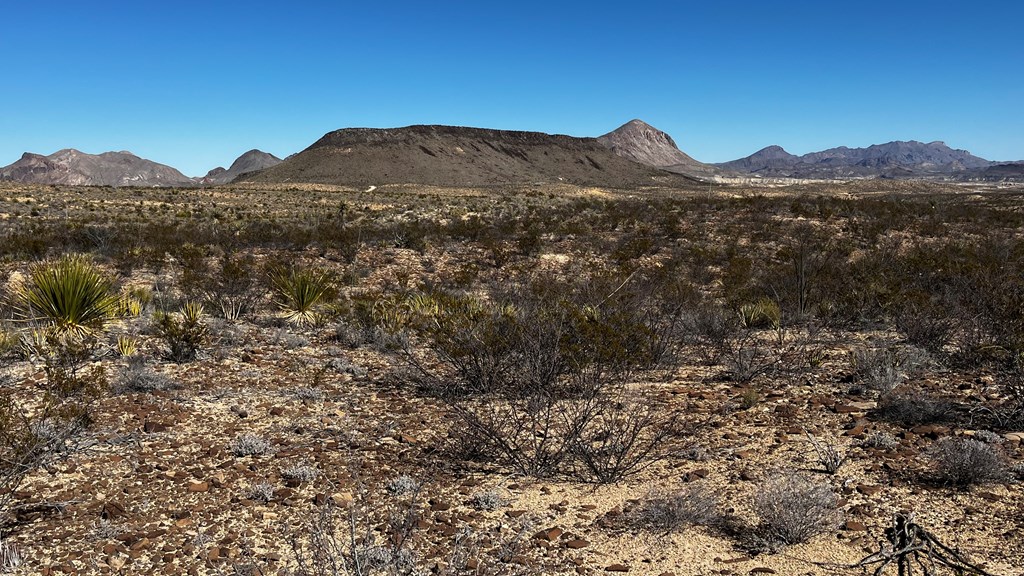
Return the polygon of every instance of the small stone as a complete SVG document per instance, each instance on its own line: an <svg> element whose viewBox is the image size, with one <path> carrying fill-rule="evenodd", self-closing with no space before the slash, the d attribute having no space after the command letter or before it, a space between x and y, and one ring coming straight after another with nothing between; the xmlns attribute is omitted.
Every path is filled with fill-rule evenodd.
<svg viewBox="0 0 1024 576"><path fill-rule="evenodd" d="M844 529L847 531L852 531L857 532L866 531L866 527L864 523L854 520L850 520L844 523Z"/></svg>
<svg viewBox="0 0 1024 576"><path fill-rule="evenodd" d="M752 569L747 573L753 575L756 574L776 574L776 570L766 567L756 567Z"/></svg>
<svg viewBox="0 0 1024 576"><path fill-rule="evenodd" d="M190 482L188 489L189 492L207 492L210 488L210 484L207 482Z"/></svg>
<svg viewBox="0 0 1024 576"><path fill-rule="evenodd" d="M125 507L119 503L115 502L106 502L101 509L101 518L108 520L120 518L126 515Z"/></svg>
<svg viewBox="0 0 1024 576"><path fill-rule="evenodd" d="M629 567L623 564L617 563L618 564L613 564L606 567L605 570L607 572L620 572L622 573L629 572Z"/></svg>
<svg viewBox="0 0 1024 576"><path fill-rule="evenodd" d="M555 541L560 536L563 534L563 530L557 527L553 527L548 529L541 531L534 535L535 539L545 540L551 542Z"/></svg>
<svg viewBox="0 0 1024 576"><path fill-rule="evenodd" d="M882 492L883 488L881 486L877 486L862 484L858 484L856 489L860 493L867 496L873 496L878 494Z"/></svg>
<svg viewBox="0 0 1024 576"><path fill-rule="evenodd" d="M589 542L585 540L579 539L573 539L566 542L566 546L571 549L579 549L584 548L589 546Z"/></svg>

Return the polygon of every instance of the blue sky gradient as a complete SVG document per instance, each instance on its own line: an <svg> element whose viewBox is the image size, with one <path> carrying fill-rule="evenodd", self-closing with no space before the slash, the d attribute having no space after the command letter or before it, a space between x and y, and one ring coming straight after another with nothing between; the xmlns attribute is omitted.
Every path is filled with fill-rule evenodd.
<svg viewBox="0 0 1024 576"><path fill-rule="evenodd" d="M894 140L939 140L993 160L1024 160L1024 33L1024 3L983 1L735 2L479 2L201 2L59 2L5 4L0 50L8 69L0 78L0 165L12 163L25 151L47 154L68 146L92 153L124 149L198 176L254 147L282 157L303 149L329 130L353 126L390 127L414 124L450 124L596 136L638 117L670 133L685 152L707 163L736 159L773 143L799 154L840 145L862 146Z"/></svg>

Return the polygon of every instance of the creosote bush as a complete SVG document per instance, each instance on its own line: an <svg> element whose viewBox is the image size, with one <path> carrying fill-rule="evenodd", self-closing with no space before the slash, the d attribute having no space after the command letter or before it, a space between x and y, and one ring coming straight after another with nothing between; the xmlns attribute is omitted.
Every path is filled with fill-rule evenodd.
<svg viewBox="0 0 1024 576"><path fill-rule="evenodd" d="M632 372L656 366L672 347L677 310L662 308L644 287L631 287L628 280L604 284L602 288L546 282L525 284L525 292L496 294L500 299L488 301L449 294L420 295L392 309L393 323L410 327L424 340L444 369L440 373L410 351L406 357L419 369L424 385L446 401L460 422L460 434L478 450L524 474L540 477L565 476L584 481L601 483L616 482L662 457L676 430L677 418L644 401L642 389L623 391L623 383Z"/></svg>

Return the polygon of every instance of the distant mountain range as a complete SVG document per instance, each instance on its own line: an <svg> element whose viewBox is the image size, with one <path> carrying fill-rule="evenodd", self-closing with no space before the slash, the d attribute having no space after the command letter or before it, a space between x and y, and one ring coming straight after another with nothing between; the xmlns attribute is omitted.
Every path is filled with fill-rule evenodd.
<svg viewBox="0 0 1024 576"><path fill-rule="evenodd" d="M942 142L897 141L863 148L840 147L798 156L789 153L779 146L769 146L745 158L715 165L724 171L768 177L841 179L848 178L880 177L884 178L967 177L991 166L993 162L975 156L964 150L952 149Z"/></svg>
<svg viewBox="0 0 1024 576"><path fill-rule="evenodd" d="M193 184L193 180L171 167L138 157L128 152L108 152L96 155L88 154L72 149L64 149L48 156L26 153L15 163L0 169L0 179L35 184L89 185L100 186L189 186Z"/></svg>
<svg viewBox="0 0 1024 576"><path fill-rule="evenodd" d="M185 187L199 185L213 185L229 183L239 176L273 166L281 162L277 157L257 150L247 152L234 161L229 169L219 168L210 171L205 177L191 178L172 167L139 157L129 152L107 152L99 154L89 154L73 149L64 149L48 156L26 153L16 162L0 169L0 181L4 180L30 184L57 185L88 185L92 186Z"/></svg>
<svg viewBox="0 0 1024 576"><path fill-rule="evenodd" d="M132 186L215 186L233 182L320 183L355 185L412 184L447 186L478 186L515 183L560 182L591 186L624 187L680 184L708 178L791 178L795 179L918 178L970 181L1024 181L1024 162L995 163L939 142L898 141L861 148L839 147L797 156L778 146L769 146L745 158L718 164L701 163L682 151L670 135L640 120L633 120L597 138L452 126L422 125L391 129L349 128L328 133L306 149L283 160L259 150L249 150L226 168L218 167L201 177L188 178L176 169L122 151L94 155L67 148L48 156L26 153L16 162L0 169L0 180L39 184Z"/></svg>

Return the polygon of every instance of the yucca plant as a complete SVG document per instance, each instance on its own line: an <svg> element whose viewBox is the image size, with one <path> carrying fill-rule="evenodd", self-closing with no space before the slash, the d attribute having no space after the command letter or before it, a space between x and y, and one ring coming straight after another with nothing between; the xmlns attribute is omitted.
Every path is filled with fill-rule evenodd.
<svg viewBox="0 0 1024 576"><path fill-rule="evenodd" d="M118 353L121 357L129 357L133 356L137 353L138 345L138 340L130 336L120 335L117 339L116 345Z"/></svg>
<svg viewBox="0 0 1024 576"><path fill-rule="evenodd" d="M741 321L744 327L751 328L760 328L769 327L775 329L779 328L781 321L781 310L778 304L767 298L762 298L754 303L741 306L740 311Z"/></svg>
<svg viewBox="0 0 1024 576"><path fill-rule="evenodd" d="M87 334L99 329L118 314L120 298L114 288L113 280L88 259L80 255L67 255L54 262L40 264L32 268L25 283L17 289L16 296L22 317L26 320L45 322L55 334Z"/></svg>
<svg viewBox="0 0 1024 576"><path fill-rule="evenodd" d="M319 308L335 298L332 275L323 269L315 268L281 268L270 271L270 276L275 298L283 317L288 321L297 325L312 325L317 321Z"/></svg>

